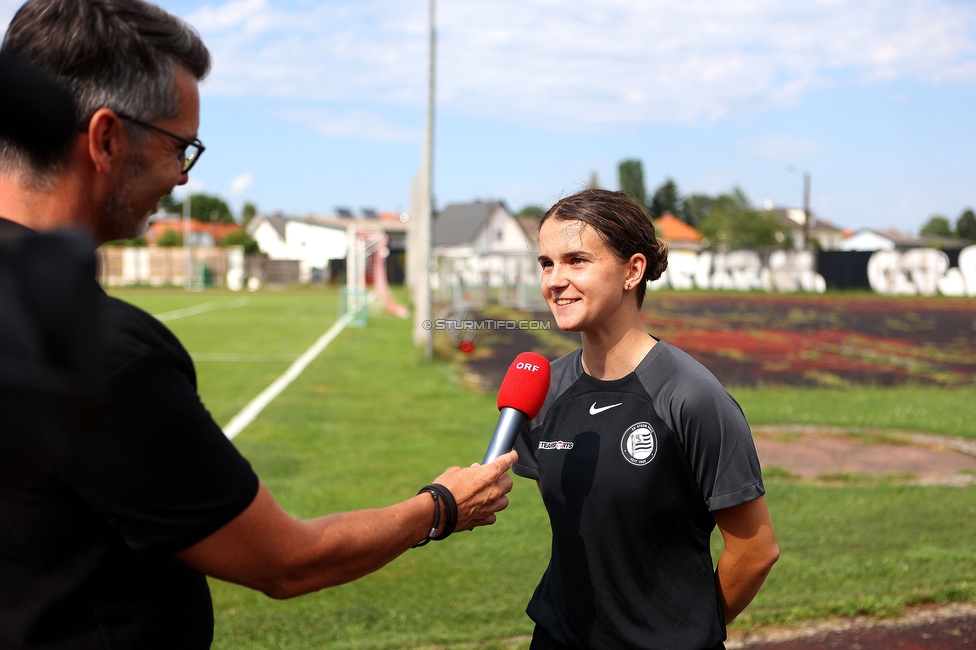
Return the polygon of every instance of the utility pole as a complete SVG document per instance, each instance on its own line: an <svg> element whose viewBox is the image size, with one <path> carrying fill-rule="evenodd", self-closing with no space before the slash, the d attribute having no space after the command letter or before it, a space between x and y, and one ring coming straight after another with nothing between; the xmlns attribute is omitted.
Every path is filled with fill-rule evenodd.
<svg viewBox="0 0 976 650"><path fill-rule="evenodd" d="M810 171L805 171L803 175L804 182L803 199L804 220L803 227L803 234L804 250L810 250L810 223L811 219L809 202L810 200Z"/></svg>
<svg viewBox="0 0 976 650"><path fill-rule="evenodd" d="M810 200L810 193L811 175L809 171L802 171L791 165L787 165L786 170L791 173L802 174L803 180L803 222L802 226L803 240L803 250L810 250L810 231L811 223Z"/></svg>

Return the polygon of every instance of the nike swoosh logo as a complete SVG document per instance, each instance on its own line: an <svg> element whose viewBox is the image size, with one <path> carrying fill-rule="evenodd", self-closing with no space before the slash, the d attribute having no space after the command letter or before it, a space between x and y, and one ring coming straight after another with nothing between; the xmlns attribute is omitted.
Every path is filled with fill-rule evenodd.
<svg viewBox="0 0 976 650"><path fill-rule="evenodd" d="M596 415L602 412L616 407L622 405L622 403L613 404L608 406L597 408L596 406L596 402L595 401L589 410L590 415Z"/></svg>

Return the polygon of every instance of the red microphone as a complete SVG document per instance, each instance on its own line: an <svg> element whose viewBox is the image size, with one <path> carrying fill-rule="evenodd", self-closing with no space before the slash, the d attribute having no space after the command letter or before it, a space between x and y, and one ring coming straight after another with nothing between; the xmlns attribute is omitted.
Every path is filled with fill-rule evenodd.
<svg viewBox="0 0 976 650"><path fill-rule="evenodd" d="M497 405L500 411L500 416L482 463L486 464L511 450L521 427L525 422L537 416L543 405L548 392L550 381L550 365L546 358L534 352L523 352L516 357L506 374L499 391Z"/></svg>

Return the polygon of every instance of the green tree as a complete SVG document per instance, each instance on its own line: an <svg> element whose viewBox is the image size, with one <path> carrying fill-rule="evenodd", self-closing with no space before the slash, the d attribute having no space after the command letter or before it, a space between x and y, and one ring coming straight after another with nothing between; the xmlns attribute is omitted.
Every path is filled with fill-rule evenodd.
<svg viewBox="0 0 976 650"><path fill-rule="evenodd" d="M976 241L976 213L971 209L966 209L957 220L956 225L956 236L964 240Z"/></svg>
<svg viewBox="0 0 976 650"><path fill-rule="evenodd" d="M715 199L705 194L692 194L683 198L679 217L686 223L694 227L696 227L704 221L709 214L714 203Z"/></svg>
<svg viewBox="0 0 976 650"><path fill-rule="evenodd" d="M106 242L102 245L113 247L142 247L147 245L144 237L140 236L139 238L131 239L123 239Z"/></svg>
<svg viewBox="0 0 976 650"><path fill-rule="evenodd" d="M245 255L258 255L262 253L258 244L248 233L243 230L239 230L230 233L217 244L222 247L236 245L243 246Z"/></svg>
<svg viewBox="0 0 976 650"><path fill-rule="evenodd" d="M760 212L754 208L748 198L740 188L736 187L731 193L720 195L714 199L708 215L697 227L709 240L708 249L724 251L781 247L788 239L786 229L773 212Z"/></svg>
<svg viewBox="0 0 976 650"><path fill-rule="evenodd" d="M677 185L671 178L667 178L663 184L656 190L652 198L650 208L652 215L656 218L668 213L676 216L680 216L680 198Z"/></svg>
<svg viewBox="0 0 976 650"><path fill-rule="evenodd" d="M182 214L182 202L176 202L172 193L170 192L162 197L159 202L158 206L161 211L173 214Z"/></svg>
<svg viewBox="0 0 976 650"><path fill-rule="evenodd" d="M933 215L920 230L920 236L951 237L954 235L951 224L947 218L941 215Z"/></svg>
<svg viewBox="0 0 976 650"><path fill-rule="evenodd" d="M242 220L242 224L246 227L248 224L254 217L257 213L257 208L255 204L250 202L248 202L243 205L241 214Z"/></svg>
<svg viewBox="0 0 976 650"><path fill-rule="evenodd" d="M599 178L597 173L595 170L591 172L587 184L586 189L601 189Z"/></svg>
<svg viewBox="0 0 976 650"><path fill-rule="evenodd" d="M625 159L619 163L619 182L621 191L639 201L642 205L646 205L646 192L643 175L642 162L638 159Z"/></svg>
<svg viewBox="0 0 976 650"><path fill-rule="evenodd" d="M221 197L203 194L195 194L190 196L190 217L196 220L208 222L235 223L234 217L227 203ZM161 199L159 203L160 208L168 212L182 215L183 211L183 202L176 202L171 193Z"/></svg>
<svg viewBox="0 0 976 650"><path fill-rule="evenodd" d="M518 217L532 217L538 220L545 214L546 210L541 206L533 204L528 204L521 209L516 215Z"/></svg>
<svg viewBox="0 0 976 650"><path fill-rule="evenodd" d="M234 219L229 207L220 197L203 194L195 194L190 196L190 213L192 218L201 221L209 222L234 223Z"/></svg>
<svg viewBox="0 0 976 650"><path fill-rule="evenodd" d="M170 214L176 214L183 215L183 201L177 201L172 192L169 193L159 200L159 209Z"/></svg>
<svg viewBox="0 0 976 650"><path fill-rule="evenodd" d="M166 229L159 237L156 242L156 245L160 247L178 247L183 245L183 235L171 229Z"/></svg>

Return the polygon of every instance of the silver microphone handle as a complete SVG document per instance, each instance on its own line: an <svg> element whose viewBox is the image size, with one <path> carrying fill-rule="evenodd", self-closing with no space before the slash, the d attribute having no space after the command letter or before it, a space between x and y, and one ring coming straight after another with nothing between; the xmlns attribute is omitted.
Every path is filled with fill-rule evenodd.
<svg viewBox="0 0 976 650"><path fill-rule="evenodd" d="M505 454L513 448L516 438L522 426L526 420L526 415L519 410L509 407L502 407L497 424L482 463L486 464L491 462L501 455Z"/></svg>

